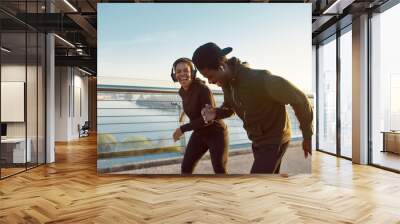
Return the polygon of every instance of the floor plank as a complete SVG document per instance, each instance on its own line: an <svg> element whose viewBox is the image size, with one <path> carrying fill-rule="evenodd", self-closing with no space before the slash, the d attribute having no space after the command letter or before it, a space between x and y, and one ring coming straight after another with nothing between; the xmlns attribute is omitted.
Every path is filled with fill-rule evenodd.
<svg viewBox="0 0 400 224"><path fill-rule="evenodd" d="M96 175L96 138L92 136L69 144L56 144L56 163L42 166L0 181L0 223L400 223L400 175L369 166L354 165L350 161L337 158L323 153L315 152L312 159L312 174L308 174L285 177L268 175L202 176L178 177L180 176Z"/></svg>

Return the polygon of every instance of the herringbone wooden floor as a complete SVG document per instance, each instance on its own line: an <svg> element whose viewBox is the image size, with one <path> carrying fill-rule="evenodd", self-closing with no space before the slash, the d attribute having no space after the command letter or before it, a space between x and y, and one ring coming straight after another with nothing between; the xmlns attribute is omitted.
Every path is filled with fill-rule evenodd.
<svg viewBox="0 0 400 224"><path fill-rule="evenodd" d="M277 176L228 176L224 177L202 176L183 177L171 176L98 176L96 172L96 139L92 137L81 141L57 146L56 163L40 167L7 179L0 181L0 223L211 223L374 223L400 223L400 175L367 166L352 165L350 161L336 158L332 156L316 152L313 156L313 174L287 177Z"/></svg>

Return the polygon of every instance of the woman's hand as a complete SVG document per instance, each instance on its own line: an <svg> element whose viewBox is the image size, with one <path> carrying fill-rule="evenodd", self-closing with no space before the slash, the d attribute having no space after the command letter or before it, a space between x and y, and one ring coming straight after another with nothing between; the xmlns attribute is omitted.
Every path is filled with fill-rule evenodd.
<svg viewBox="0 0 400 224"><path fill-rule="evenodd" d="M173 134L174 143L175 142L178 140L179 140L179 139L183 134L180 128L177 128Z"/></svg>
<svg viewBox="0 0 400 224"><path fill-rule="evenodd" d="M214 109L211 105L207 104L206 104L204 108L201 110L201 114L203 118L203 119L206 124L214 120L215 120L216 116L216 112L215 107Z"/></svg>

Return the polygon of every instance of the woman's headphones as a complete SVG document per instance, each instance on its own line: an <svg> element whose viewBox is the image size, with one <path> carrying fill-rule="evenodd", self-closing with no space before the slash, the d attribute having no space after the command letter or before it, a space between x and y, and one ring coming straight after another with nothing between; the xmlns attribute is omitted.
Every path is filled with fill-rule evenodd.
<svg viewBox="0 0 400 224"><path fill-rule="evenodd" d="M196 78L197 69L195 67L192 61L188 58L183 57L176 60L173 64L171 71L171 77L174 82L178 82L178 81L176 77L175 68L177 65L177 64L182 62L186 63L190 65L191 73L191 78L194 79Z"/></svg>

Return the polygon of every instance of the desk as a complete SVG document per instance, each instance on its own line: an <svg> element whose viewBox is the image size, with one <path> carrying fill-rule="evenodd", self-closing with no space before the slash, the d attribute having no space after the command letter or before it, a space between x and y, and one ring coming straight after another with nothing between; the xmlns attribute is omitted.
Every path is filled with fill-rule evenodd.
<svg viewBox="0 0 400 224"><path fill-rule="evenodd" d="M383 133L383 152L390 152L400 154L400 132L396 131L388 131L384 132L380 132Z"/></svg>
<svg viewBox="0 0 400 224"><path fill-rule="evenodd" d="M27 140L28 143L25 152L25 138L8 138L4 139L1 139L2 151L1 153L3 158L5 158L7 162L14 163L20 163L31 162L31 140L29 137ZM5 154L5 157L3 157L3 154ZM12 158L11 156L12 153ZM27 157L27 162L26 160Z"/></svg>

